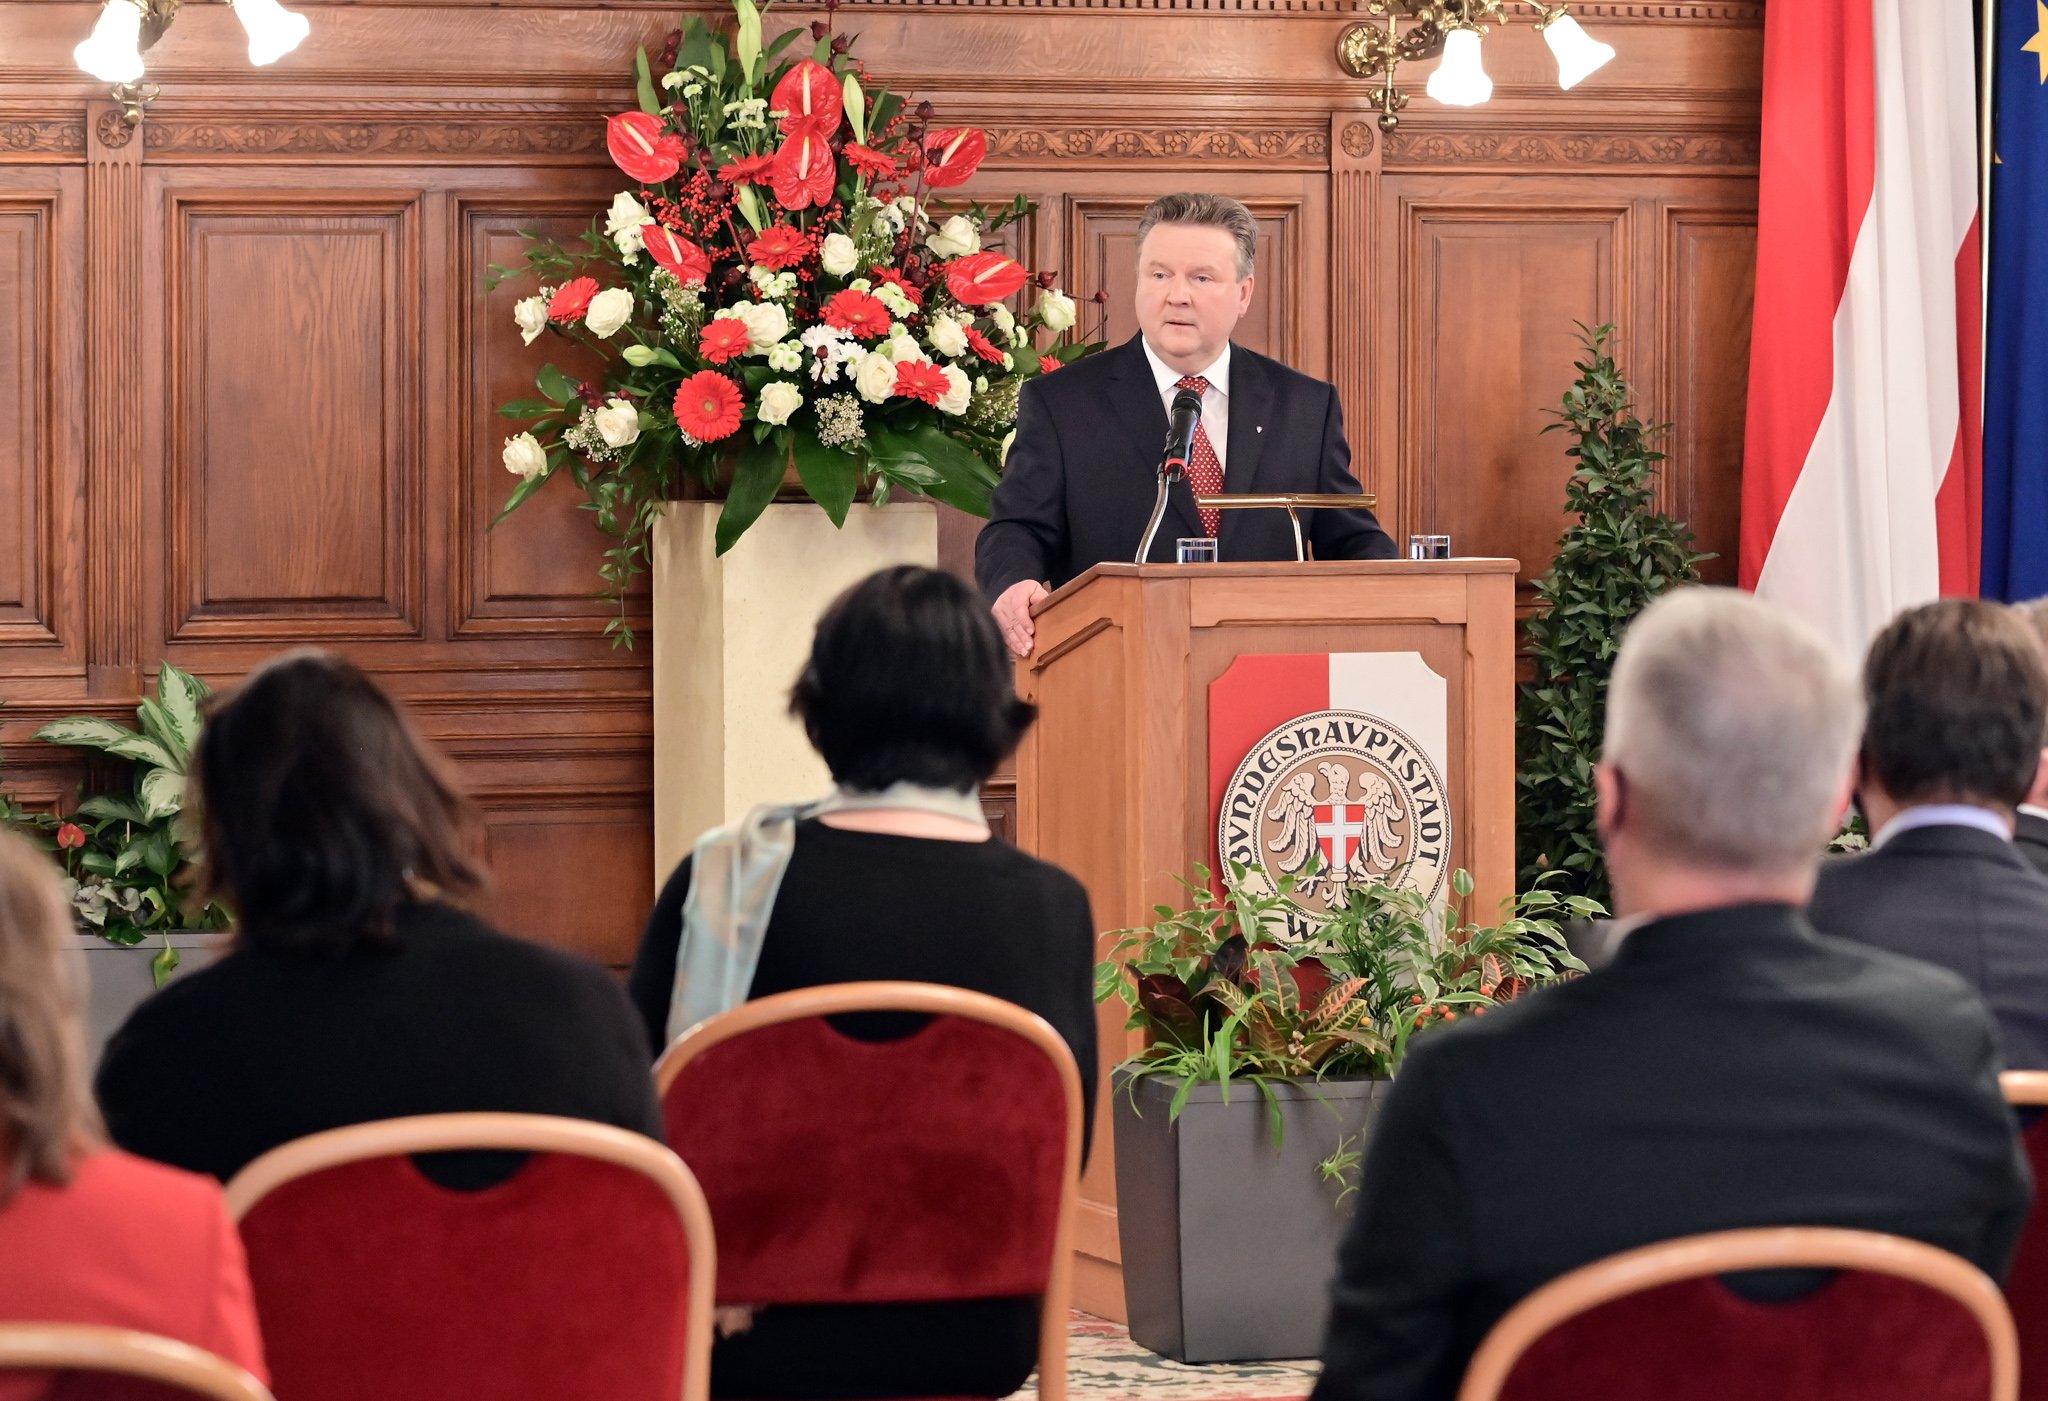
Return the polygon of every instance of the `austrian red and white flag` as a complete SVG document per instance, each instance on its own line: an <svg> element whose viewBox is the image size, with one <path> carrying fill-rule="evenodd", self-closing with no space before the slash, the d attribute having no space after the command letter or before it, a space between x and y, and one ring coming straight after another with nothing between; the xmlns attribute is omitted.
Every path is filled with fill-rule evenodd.
<svg viewBox="0 0 2048 1401"><path fill-rule="evenodd" d="M1741 582L1762 597L1814 623L1852 659L1897 611L1942 595L1976 594L1981 523L1979 410L1980 320L1975 76L1971 0L1798 0L1767 6L1756 291L1743 474Z"/></svg>

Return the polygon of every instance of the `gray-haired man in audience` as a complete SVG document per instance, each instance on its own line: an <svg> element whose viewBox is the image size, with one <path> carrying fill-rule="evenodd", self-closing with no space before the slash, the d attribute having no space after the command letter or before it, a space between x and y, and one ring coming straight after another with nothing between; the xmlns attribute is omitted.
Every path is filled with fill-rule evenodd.
<svg viewBox="0 0 2048 1401"><path fill-rule="evenodd" d="M1912 1236L1964 1256L1995 1275L2004 1273L2030 1201L2029 1173L1997 1085L1997 1037L1983 1004L1963 980L1941 969L1815 934L1802 917L1820 851L1844 807L1861 712L1852 679L1816 635L1744 593L1689 588L1653 604L1627 633L1614 676L1598 785L1600 826L1619 913L1633 928L1599 971L1424 1036L1406 1062L1368 1141L1357 1216L1343 1244L1317 1401L1453 1397L1466 1361L1489 1327L1520 1298L1559 1274L1622 1250L1673 1237L1723 1229L1794 1224L1859 1228Z"/></svg>

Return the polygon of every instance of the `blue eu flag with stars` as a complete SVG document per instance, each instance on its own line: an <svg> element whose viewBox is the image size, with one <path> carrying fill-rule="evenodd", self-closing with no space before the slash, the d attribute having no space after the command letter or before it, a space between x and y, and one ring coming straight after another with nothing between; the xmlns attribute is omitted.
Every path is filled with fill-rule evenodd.
<svg viewBox="0 0 2048 1401"><path fill-rule="evenodd" d="M2038 0L2005 0L1996 15L1993 146L1983 460L1982 595L2013 602L2048 594L2048 4Z"/></svg>

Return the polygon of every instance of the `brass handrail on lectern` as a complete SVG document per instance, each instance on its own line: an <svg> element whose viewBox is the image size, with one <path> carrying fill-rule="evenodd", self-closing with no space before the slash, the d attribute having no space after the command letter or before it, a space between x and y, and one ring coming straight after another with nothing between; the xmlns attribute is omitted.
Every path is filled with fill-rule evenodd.
<svg viewBox="0 0 2048 1401"><path fill-rule="evenodd" d="M1305 551L1297 509L1375 509L1377 496L1370 494L1312 493L1276 493L1272 494L1237 494L1195 497L1197 509L1239 509L1261 507L1286 509L1292 524L1297 561L1305 561Z"/></svg>

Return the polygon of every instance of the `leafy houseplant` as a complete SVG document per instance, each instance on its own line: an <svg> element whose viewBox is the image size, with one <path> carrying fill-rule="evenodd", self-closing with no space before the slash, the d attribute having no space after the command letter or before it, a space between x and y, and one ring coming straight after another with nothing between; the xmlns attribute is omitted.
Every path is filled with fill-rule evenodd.
<svg viewBox="0 0 2048 1401"><path fill-rule="evenodd" d="M1665 456L1650 447L1670 426L1644 424L1634 416L1629 387L1609 350L1615 327L1579 325L1586 357L1576 363L1579 374L1544 433L1564 429L1577 440L1565 453L1577 463L1566 492L1566 512L1576 518L1561 537L1552 566L1534 586L1541 607L1526 625L1527 653L1534 664L1534 680L1519 687L1517 796L1518 886L1534 891L1540 879L1555 891L1607 902L1611 896L1595 827L1593 773L1604 728L1606 693L1620 639L1627 623L1660 593L1697 577L1697 564L1714 556L1692 552L1692 531L1654 506L1656 465Z"/></svg>
<svg viewBox="0 0 2048 1401"><path fill-rule="evenodd" d="M863 490L881 505L892 489L923 494L984 516L1025 382L1101 347L1087 343L1034 345L1073 329L1078 311L1048 273L1030 274L995 237L1032 208L1022 197L995 208L937 206L928 193L965 184L988 151L984 131L933 128L930 103L913 108L872 80L828 19L763 40L762 11L750 0L734 0L731 34L691 17L653 61L642 48L635 63L639 110L608 119L609 152L631 182L575 250L533 236L523 269L493 268L491 286L524 271L548 283L516 305L514 317L527 343L552 332L594 351L607 362L601 382L581 382L551 364L538 371L539 398L512 401L499 414L532 425L506 441L504 465L522 479L504 510L515 510L555 473L566 470L587 494L600 527L620 540L602 567L603 592L622 606L608 630L630 647L623 609L626 586L644 567L655 513L686 484L724 497L715 543L723 554L772 501L790 469L837 526ZM1030 308L1007 306L1029 287L1038 293Z"/></svg>
<svg viewBox="0 0 2048 1401"><path fill-rule="evenodd" d="M87 795L67 819L43 818L36 825L52 830L66 870L68 890L80 928L117 945L138 945L153 934L165 939L151 967L159 987L178 966L178 954L167 937L171 932L219 930L229 925L228 912L212 901L194 909L180 888L191 853L178 828L185 803L188 766L200 726L199 703L211 692L196 678L164 662L157 676L156 696L140 699L135 730L99 716L74 716L50 722L37 730L36 738L58 745L93 751L132 761L134 770L129 792Z"/></svg>

